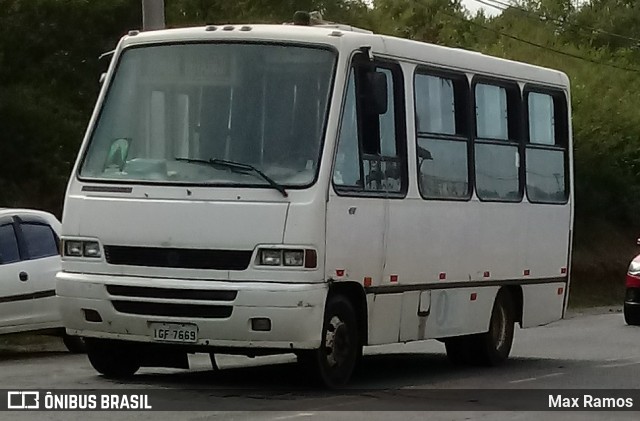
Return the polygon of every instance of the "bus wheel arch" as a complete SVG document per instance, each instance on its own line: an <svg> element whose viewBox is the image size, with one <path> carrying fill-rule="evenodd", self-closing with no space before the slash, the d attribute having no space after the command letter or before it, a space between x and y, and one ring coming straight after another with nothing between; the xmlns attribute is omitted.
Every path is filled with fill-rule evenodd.
<svg viewBox="0 0 640 421"><path fill-rule="evenodd" d="M366 294L362 285L356 282L350 281L346 281L344 282L335 282L330 285L327 300L334 295L341 295L348 299L355 310L360 341L363 346L368 343L368 311L367 307Z"/></svg>
<svg viewBox="0 0 640 421"><path fill-rule="evenodd" d="M514 316L515 322L519 323L520 327L522 327L524 307L523 306L524 301L523 298L523 291L521 285L511 285L509 286L502 287L500 291L505 290L510 294L513 305Z"/></svg>
<svg viewBox="0 0 640 421"><path fill-rule="evenodd" d="M302 351L297 353L298 361L311 374L313 379L326 387L333 388L344 386L348 382L356 368L362 356L362 350L366 335L366 327L363 331L362 326L366 326L366 304L366 300L362 286L352 282L331 285L328 293L323 316L323 324L321 332L321 343L318 349L311 351Z"/></svg>
<svg viewBox="0 0 640 421"><path fill-rule="evenodd" d="M508 358L513 342L515 324L522 315L520 302L521 291L519 286L509 286L500 288L494 300L490 317L488 332L447 338L444 340L448 358L455 364L466 364L488 366L500 365Z"/></svg>
<svg viewBox="0 0 640 421"><path fill-rule="evenodd" d="M479 347L481 351L478 356L478 362L482 365L499 365L507 359L511 349L514 335L514 327L517 316L515 301L511 290L507 287L503 287L498 292L495 298L490 321L489 331L484 334L478 335Z"/></svg>

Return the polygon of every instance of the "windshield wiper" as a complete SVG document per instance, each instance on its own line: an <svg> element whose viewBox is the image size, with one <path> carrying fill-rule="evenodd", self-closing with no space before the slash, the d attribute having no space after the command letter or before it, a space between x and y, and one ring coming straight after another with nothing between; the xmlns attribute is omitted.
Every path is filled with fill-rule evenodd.
<svg viewBox="0 0 640 421"><path fill-rule="evenodd" d="M289 196L284 187L252 165L238 162L219 159L206 159L186 158L178 157L174 160L179 161L204 164L216 167L221 167L241 172L242 173L252 173L256 174L268 182L269 185L281 193L285 198Z"/></svg>

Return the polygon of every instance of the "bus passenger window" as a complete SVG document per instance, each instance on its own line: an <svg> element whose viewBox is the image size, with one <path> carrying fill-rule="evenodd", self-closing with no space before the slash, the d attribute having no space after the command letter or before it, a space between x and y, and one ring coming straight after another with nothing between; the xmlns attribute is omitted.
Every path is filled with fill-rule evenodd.
<svg viewBox="0 0 640 421"><path fill-rule="evenodd" d="M478 138L508 140L508 134L507 92L504 87L482 84L476 85L476 110L477 134Z"/></svg>
<svg viewBox="0 0 640 421"><path fill-rule="evenodd" d="M518 86L509 84L502 86L479 83L475 85L476 125L475 158L476 193L481 200L492 201L503 201L520 202L522 195L522 190L520 182L520 153L518 140L520 133L519 127L520 91Z"/></svg>
<svg viewBox="0 0 640 421"><path fill-rule="evenodd" d="M532 92L528 94L529 139L531 143L550 145L554 145L555 141L554 124L555 126L553 98L550 95Z"/></svg>
<svg viewBox="0 0 640 421"><path fill-rule="evenodd" d="M426 199L467 199L470 195L468 155L468 133L466 121L468 100L468 83L464 75L455 75L455 77L440 77L424 73L419 69L415 76L415 102L419 177L418 182L421 195Z"/></svg>
<svg viewBox="0 0 640 421"><path fill-rule="evenodd" d="M527 102L526 100L529 131L529 141L526 148L526 188L529 201L535 203L566 203L567 197L567 186L566 171L567 153L566 149L568 126L566 101L563 94L559 93L554 95L537 92L526 92Z"/></svg>

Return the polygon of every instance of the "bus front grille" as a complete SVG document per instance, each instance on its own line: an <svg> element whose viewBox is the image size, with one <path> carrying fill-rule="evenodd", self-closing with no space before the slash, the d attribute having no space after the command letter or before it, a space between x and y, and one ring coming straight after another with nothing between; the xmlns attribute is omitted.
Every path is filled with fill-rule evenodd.
<svg viewBox="0 0 640 421"><path fill-rule="evenodd" d="M177 304L142 302L116 300L111 302L116 310L121 313L151 316L178 317L209 318L207 319L223 318L227 318L231 316L233 307L224 305L207 305Z"/></svg>
<svg viewBox="0 0 640 421"><path fill-rule="evenodd" d="M166 288L131 286L117 285L107 285L106 288L108 293L113 296L126 297L154 298L169 299L197 300L208 301L234 301L237 295L237 291L229 290L188 289Z"/></svg>
<svg viewBox="0 0 640 421"><path fill-rule="evenodd" d="M253 251L239 250L186 249L182 248L163 248L105 245L104 248L106 261L110 264L117 265L193 269L226 270L244 270L248 268Z"/></svg>

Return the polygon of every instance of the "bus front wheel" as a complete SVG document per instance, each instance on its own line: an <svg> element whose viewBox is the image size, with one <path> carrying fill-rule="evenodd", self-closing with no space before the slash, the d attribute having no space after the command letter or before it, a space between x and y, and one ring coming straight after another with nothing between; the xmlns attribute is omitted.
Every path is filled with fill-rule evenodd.
<svg viewBox="0 0 640 421"><path fill-rule="evenodd" d="M362 353L362 344L359 338L357 319L353 306L347 298L341 295L329 296L326 306L320 348L314 351L302 352L298 354L298 360L307 370L311 370L315 376L324 386L332 388L343 386L348 382Z"/></svg>
<svg viewBox="0 0 640 421"><path fill-rule="evenodd" d="M106 377L116 379L131 377L138 371L141 366L140 356L134 346L125 342L85 338L86 351L90 362L94 369Z"/></svg>

